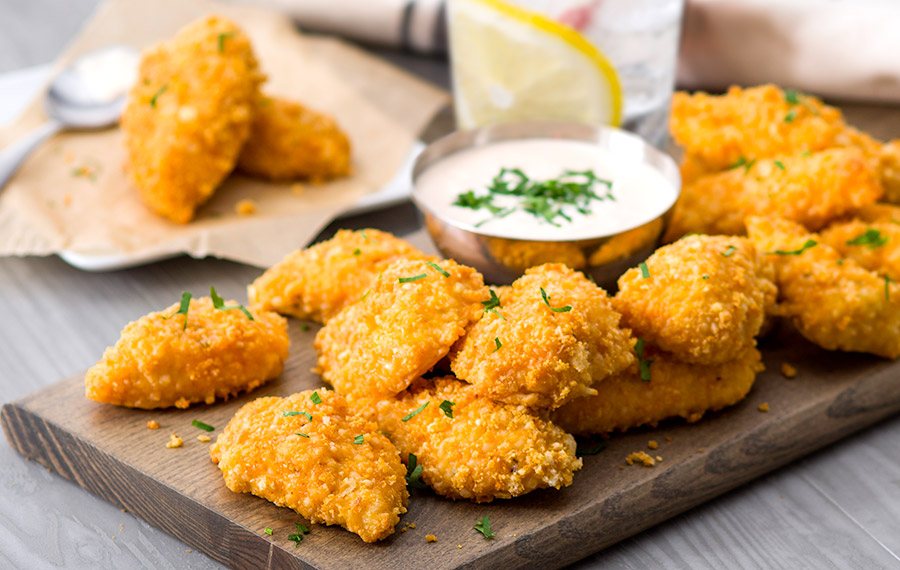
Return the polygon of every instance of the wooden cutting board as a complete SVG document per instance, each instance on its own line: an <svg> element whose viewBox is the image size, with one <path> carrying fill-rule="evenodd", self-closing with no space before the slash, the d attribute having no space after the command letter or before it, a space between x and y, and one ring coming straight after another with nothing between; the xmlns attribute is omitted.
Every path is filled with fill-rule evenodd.
<svg viewBox="0 0 900 570"><path fill-rule="evenodd" d="M745 402L690 426L679 422L612 438L605 450L586 459L570 488L537 492L521 498L481 505L445 500L426 490L413 492L408 511L392 538L371 546L343 529L316 525L299 546L288 540L296 522L306 522L293 512L257 498L228 491L216 466L208 459L208 445L195 438L204 433L190 425L197 418L221 430L239 406L260 395L285 395L321 384L310 370L314 357L312 346L315 326L305 332L301 323L291 322L292 352L283 377L255 392L229 402L177 411L136 411L94 403L84 398L82 377L71 378L2 407L2 427L12 446L21 454L112 503L135 514L222 563L237 568L290 568L311 566L329 568L559 567L595 552L882 419L900 410L900 365L865 356L824 352L783 329L762 343L767 367ZM625 455L641 449L664 458L656 467L625 466ZM472 527L484 514L490 516L497 538L487 541ZM801 375L789 381L778 370L785 360L798 366ZM184 448L168 449L164 446L173 431L184 438ZM153 432L145 427L149 419L158 420L162 428ZM646 449L651 438L661 443L656 451ZM437 543L425 543L425 534L436 534ZM764 401L771 407L767 414L757 409ZM271 537L264 533L265 527L275 529Z"/></svg>

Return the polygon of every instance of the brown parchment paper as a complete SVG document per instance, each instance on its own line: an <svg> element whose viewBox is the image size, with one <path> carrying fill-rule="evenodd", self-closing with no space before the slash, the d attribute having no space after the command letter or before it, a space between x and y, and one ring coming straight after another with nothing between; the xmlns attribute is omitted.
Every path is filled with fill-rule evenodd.
<svg viewBox="0 0 900 570"><path fill-rule="evenodd" d="M196 257L216 256L258 266L269 266L291 251L308 243L322 228L365 193L378 190L394 177L427 121L447 102L447 94L356 48L335 39L300 35L287 17L257 7L200 0L112 0L102 6L57 64L58 68L80 54L115 42L141 48L172 35L183 25L209 13L218 13L237 21L250 36L262 68L269 78L263 89L269 93L293 98L334 116L349 135L353 146L354 174L349 178L318 186L267 183L233 173L189 225L177 225L160 218L144 207L124 170L126 156L120 131L116 128L95 132L63 133L38 148L0 195L0 255L45 255L62 252L143 259L183 252ZM41 95L11 127L0 133L0 146L44 122ZM258 205L256 214L242 217L234 212L236 202L250 198ZM80 166L95 171L93 176L75 175Z"/></svg>

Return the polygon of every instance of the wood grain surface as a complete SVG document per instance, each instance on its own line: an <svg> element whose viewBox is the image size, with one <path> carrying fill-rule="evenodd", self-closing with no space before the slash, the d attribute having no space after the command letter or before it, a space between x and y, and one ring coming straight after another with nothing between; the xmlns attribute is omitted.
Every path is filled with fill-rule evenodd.
<svg viewBox="0 0 900 570"><path fill-rule="evenodd" d="M604 452L588 457L573 486L562 491L541 491L521 498L484 505L447 501L427 491L415 491L400 527L414 521L416 526L374 546L339 528L316 525L300 546L286 539L301 517L258 498L228 492L217 469L208 458L208 444L195 439L203 433L190 425L195 418L222 429L238 407L250 399L265 395L285 395L321 384L312 372L314 327L304 332L300 323L291 322L292 352L282 377L251 394L228 402L172 411L137 411L86 401L81 377L67 380L2 407L2 427L14 449L91 492L135 514L225 564L236 568L291 567L349 568L556 567L613 544L900 410L900 384L894 380L900 365L864 356L823 352L784 329L763 343L767 367L746 401L692 426L679 422L612 438ZM665 459L655 467L625 466L624 457L632 451L645 450L648 439L658 440L662 447L654 452ZM471 526L484 514L489 515L498 537L487 542ZM802 372L797 379L784 379L777 371L784 360L797 364ZM184 448L169 449L164 446L173 431L184 438ZM147 430L146 421L158 420L161 430ZM433 532L438 542L426 545L423 537ZM771 405L768 414L757 410L762 401ZM266 526L275 529L271 538L263 533Z"/></svg>

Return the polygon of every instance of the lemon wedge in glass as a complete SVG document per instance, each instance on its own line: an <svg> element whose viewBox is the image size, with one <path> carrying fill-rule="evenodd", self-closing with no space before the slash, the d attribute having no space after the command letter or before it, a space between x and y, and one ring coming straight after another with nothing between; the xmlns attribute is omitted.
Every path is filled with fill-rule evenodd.
<svg viewBox="0 0 900 570"><path fill-rule="evenodd" d="M502 0L452 0L449 5L451 56L453 60L453 82L458 128L470 128L487 124L524 120L564 120L594 124L620 125L622 113L622 89L615 68L594 45L574 29L534 12Z"/></svg>

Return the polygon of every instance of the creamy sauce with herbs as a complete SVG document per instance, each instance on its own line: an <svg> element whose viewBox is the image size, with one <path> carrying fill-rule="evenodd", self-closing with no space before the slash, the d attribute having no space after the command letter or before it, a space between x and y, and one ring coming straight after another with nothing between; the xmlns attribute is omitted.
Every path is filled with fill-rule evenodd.
<svg viewBox="0 0 900 570"><path fill-rule="evenodd" d="M416 180L416 200L451 224L487 235L516 239L558 241L588 239L617 234L653 220L668 210L675 202L679 190L660 172L651 166L587 142L541 138L498 142L463 150L444 157L427 168ZM583 207L574 205L561 207L567 218L556 216L537 216L522 208L523 201L519 196L492 194L492 210L454 205L462 194L473 191L468 200L489 194L488 188L502 168L517 168L532 181L562 180L559 175L567 171L589 171L611 184L595 184L593 190L601 199L592 199Z"/></svg>

